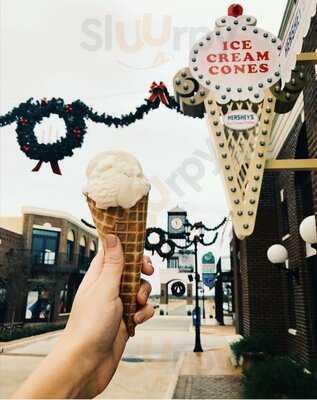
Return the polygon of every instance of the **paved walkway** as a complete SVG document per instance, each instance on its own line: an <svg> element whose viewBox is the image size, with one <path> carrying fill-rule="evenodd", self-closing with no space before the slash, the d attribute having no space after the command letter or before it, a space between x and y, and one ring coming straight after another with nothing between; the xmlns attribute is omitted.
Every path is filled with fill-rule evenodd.
<svg viewBox="0 0 317 400"><path fill-rule="evenodd" d="M215 392L218 398L224 398L216 387L227 387L229 380L232 389L234 378L238 382L237 372L231 366L228 360L229 355L228 344L235 337L233 328L229 327L209 326L203 327L201 336L204 353L196 354L192 352L194 344L194 334L191 317L171 316L165 317L157 316L137 329L137 335L129 341L122 361L110 385L99 397L109 399L166 399L177 398L183 398L186 391L186 398L213 398ZM9 398L15 390L48 353L54 346L61 332L53 334L46 334L38 338L22 340L12 344L2 344L4 352L0 354L0 398ZM227 378L215 382L213 378L221 376ZM234 398L233 389L226 392L231 394L227 398Z"/></svg>
<svg viewBox="0 0 317 400"><path fill-rule="evenodd" d="M233 333L233 328L226 326L203 326L201 330L203 335L218 336L226 338L227 342L223 342L223 346L216 348L205 348L203 353L197 353L189 352L185 353L176 387L173 396L174 399L235 399L242 398L241 391L241 382L240 371L232 366L230 359L229 342L234 338Z"/></svg>
<svg viewBox="0 0 317 400"><path fill-rule="evenodd" d="M234 376L203 376L183 375L179 377L173 397L175 399L242 399L240 377Z"/></svg>

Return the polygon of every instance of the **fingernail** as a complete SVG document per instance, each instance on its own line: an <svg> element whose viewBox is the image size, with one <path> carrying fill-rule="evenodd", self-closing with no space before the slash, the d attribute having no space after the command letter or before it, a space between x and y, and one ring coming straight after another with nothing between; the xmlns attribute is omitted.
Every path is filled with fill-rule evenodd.
<svg viewBox="0 0 317 400"><path fill-rule="evenodd" d="M106 247L107 249L116 247L117 243L117 241L118 241L116 236L114 235L106 235L105 240Z"/></svg>

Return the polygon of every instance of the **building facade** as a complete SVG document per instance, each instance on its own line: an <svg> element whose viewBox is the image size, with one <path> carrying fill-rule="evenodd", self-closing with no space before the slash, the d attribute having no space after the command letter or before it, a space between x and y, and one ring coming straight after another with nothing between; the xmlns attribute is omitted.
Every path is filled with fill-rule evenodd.
<svg viewBox="0 0 317 400"><path fill-rule="evenodd" d="M308 171L302 172L283 171L274 173L265 172L255 230L253 235L242 241L234 238L231 244L231 249L235 280L235 292L236 328L243 336L258 332L263 332L274 336L277 350L288 354L309 367L317 364L317 260L316 251L302 240L299 233L299 225L305 217L317 214L317 173ZM275 122L272 135L271 158L282 159L294 159L317 158L317 86L315 65L306 63L305 72L308 81L303 93L298 99L292 111L287 114L278 116ZM292 270L299 269L299 277L298 281L285 271L279 269L268 261L267 250L272 244L282 244L288 251L287 267ZM315 52L317 47L317 16L312 19L309 32L304 41L303 52ZM280 31L280 38L284 39L292 20L296 5L294 1L289 0Z"/></svg>
<svg viewBox="0 0 317 400"><path fill-rule="evenodd" d="M0 323L54 321L66 316L70 311L75 294L91 260L97 252L98 240L96 233L68 214L59 212L33 208L22 208L22 217L12 218L0 218Z"/></svg>

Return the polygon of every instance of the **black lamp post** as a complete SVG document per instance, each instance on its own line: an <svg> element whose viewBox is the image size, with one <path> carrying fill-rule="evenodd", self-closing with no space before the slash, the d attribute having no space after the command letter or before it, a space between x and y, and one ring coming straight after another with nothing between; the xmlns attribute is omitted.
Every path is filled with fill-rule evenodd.
<svg viewBox="0 0 317 400"><path fill-rule="evenodd" d="M195 318L195 343L194 352L204 352L201 345L200 330L200 319L199 296L199 285L200 277L198 271L198 245L206 246L210 246L216 242L219 233L216 233L212 241L206 243L204 239L205 231L214 231L218 229L227 220L225 219L220 225L216 227L211 229L206 227L201 221L192 225L187 219L184 225L185 228L186 244L184 247L188 248L194 245L195 265L195 308L194 312ZM195 231L193 237L191 238L193 231ZM204 303L203 306L203 311L205 311L204 308ZM179 248L178 244L175 246Z"/></svg>
<svg viewBox="0 0 317 400"><path fill-rule="evenodd" d="M203 319L206 319L205 306L205 292L204 285L202 285L201 290L202 295L202 299L203 315Z"/></svg>

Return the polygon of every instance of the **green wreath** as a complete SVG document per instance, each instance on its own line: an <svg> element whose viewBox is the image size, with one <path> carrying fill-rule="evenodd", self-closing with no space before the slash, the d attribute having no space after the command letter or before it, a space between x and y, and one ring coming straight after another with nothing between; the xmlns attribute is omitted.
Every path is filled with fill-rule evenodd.
<svg viewBox="0 0 317 400"><path fill-rule="evenodd" d="M16 131L18 142L22 151L31 159L40 160L33 170L38 172L43 162L50 162L54 173L61 174L58 162L68 156L72 156L74 149L82 146L84 136L86 132L86 124L83 115L83 109L82 104L77 101L70 104L65 105L63 99L53 99L49 101L42 100L40 107L33 105L35 109L32 109L32 102L26 109L21 108ZM66 127L66 135L53 143L45 144L39 143L34 131L35 126L45 118L49 118L52 114L56 114L58 117L63 119Z"/></svg>

